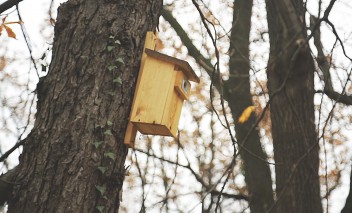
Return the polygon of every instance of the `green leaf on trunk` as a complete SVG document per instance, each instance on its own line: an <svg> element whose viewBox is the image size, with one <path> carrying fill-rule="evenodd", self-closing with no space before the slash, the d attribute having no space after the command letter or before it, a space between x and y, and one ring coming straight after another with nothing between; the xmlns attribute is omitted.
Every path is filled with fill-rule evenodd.
<svg viewBox="0 0 352 213"><path fill-rule="evenodd" d="M116 158L116 157L115 153L111 152L107 152L109 153L104 153L104 156L109 158L113 160L117 159Z"/></svg>
<svg viewBox="0 0 352 213"><path fill-rule="evenodd" d="M118 67L114 65L110 65L106 68L110 71L111 71L115 69L116 68Z"/></svg>
<svg viewBox="0 0 352 213"><path fill-rule="evenodd" d="M124 64L124 60L121 58L117 58L116 61L117 62Z"/></svg>
<svg viewBox="0 0 352 213"><path fill-rule="evenodd" d="M95 186L95 188L99 191L101 195L105 195L104 194L106 190L106 187L104 186Z"/></svg>
<svg viewBox="0 0 352 213"><path fill-rule="evenodd" d="M98 169L102 174L106 174L105 173L107 169L107 167L98 167Z"/></svg>
<svg viewBox="0 0 352 213"><path fill-rule="evenodd" d="M104 135L112 136L112 134L111 130L106 130L104 133Z"/></svg>
<svg viewBox="0 0 352 213"><path fill-rule="evenodd" d="M100 147L99 146L105 141L95 141L93 144L96 149Z"/></svg>
<svg viewBox="0 0 352 213"><path fill-rule="evenodd" d="M96 208L99 212L103 212L103 211L105 207L103 206L96 206Z"/></svg>
<svg viewBox="0 0 352 213"><path fill-rule="evenodd" d="M114 48L114 46L107 46L107 48L108 52L112 51Z"/></svg>
<svg viewBox="0 0 352 213"><path fill-rule="evenodd" d="M109 120L108 119L107 124L108 126L112 126L114 124Z"/></svg>
<svg viewBox="0 0 352 213"><path fill-rule="evenodd" d="M119 40L115 40L115 43L119 45L121 45L121 42Z"/></svg>
<svg viewBox="0 0 352 213"><path fill-rule="evenodd" d="M113 82L114 83L122 84L122 81L120 77L118 77L114 79Z"/></svg>

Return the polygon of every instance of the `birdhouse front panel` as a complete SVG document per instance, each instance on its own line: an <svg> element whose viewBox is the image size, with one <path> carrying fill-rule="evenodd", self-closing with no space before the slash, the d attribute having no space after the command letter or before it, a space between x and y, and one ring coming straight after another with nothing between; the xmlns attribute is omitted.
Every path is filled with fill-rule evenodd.
<svg viewBox="0 0 352 213"><path fill-rule="evenodd" d="M146 134L173 136L176 134L177 128L174 134L172 134L171 129L174 123L173 120L178 111L181 111L182 106L182 102L175 96L174 85L177 73L174 69L175 66L171 63L159 60L148 56L146 59L141 77L141 81L139 82L139 86L134 106L135 110L131 116L131 121L141 133Z"/></svg>

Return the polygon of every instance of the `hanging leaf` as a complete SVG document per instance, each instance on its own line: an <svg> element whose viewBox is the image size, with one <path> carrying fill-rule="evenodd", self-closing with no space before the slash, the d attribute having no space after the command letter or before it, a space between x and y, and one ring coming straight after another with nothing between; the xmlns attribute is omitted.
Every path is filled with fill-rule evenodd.
<svg viewBox="0 0 352 213"><path fill-rule="evenodd" d="M11 28L7 25L14 24L20 24L24 23L21 21L9 22L5 22L7 17L6 15L2 20L2 24L0 26L0 34L1 36L1 32L4 28L6 30L8 37L16 39L16 34L13 32L12 28Z"/></svg>
<svg viewBox="0 0 352 213"><path fill-rule="evenodd" d="M4 27L8 35L8 37L10 37L16 39L16 35L11 28L6 25L4 25Z"/></svg>
<svg viewBox="0 0 352 213"><path fill-rule="evenodd" d="M255 107L253 106L248 106L242 113L238 120L238 123L241 124L245 123L249 118L251 114L255 109Z"/></svg>

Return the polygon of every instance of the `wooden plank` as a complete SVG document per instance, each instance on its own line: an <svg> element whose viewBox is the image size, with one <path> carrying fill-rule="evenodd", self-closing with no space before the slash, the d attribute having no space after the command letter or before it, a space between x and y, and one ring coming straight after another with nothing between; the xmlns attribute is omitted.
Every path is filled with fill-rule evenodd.
<svg viewBox="0 0 352 213"><path fill-rule="evenodd" d="M148 135L156 135L153 133L158 132L157 136L158 135L163 136L172 136L172 135L170 131L165 125L155 124L145 123L137 122L133 122L133 126L134 125L139 129L137 130L143 134Z"/></svg>
<svg viewBox="0 0 352 213"><path fill-rule="evenodd" d="M173 121L171 125L170 131L173 137L177 137L178 126L181 113L183 104L184 103L183 99L177 98L176 99L173 106L174 106L174 110L173 108L170 115L170 120L172 120ZM174 89L174 97L175 97L179 96L175 93L177 93Z"/></svg>
<svg viewBox="0 0 352 213"><path fill-rule="evenodd" d="M174 71L174 65L171 72L172 76L171 80L170 78L170 83L168 86L168 92L165 104L162 115L162 124L166 125L168 129L171 129L171 126L173 122L173 118L171 115L176 108L175 109L175 104L177 100L177 94L175 98L174 90L174 86L176 79L177 71ZM180 72L181 74L183 73L181 72Z"/></svg>
<svg viewBox="0 0 352 213"><path fill-rule="evenodd" d="M167 99L169 93L172 89L174 72L172 64L152 58L148 57L145 63L144 68L144 74L143 78L140 83L139 87L139 91L136 97L136 105L137 109L133 115L132 113L131 120L133 122L141 122L155 124L163 124L162 121L163 112L165 107L165 103ZM157 135L157 132L153 133Z"/></svg>
<svg viewBox="0 0 352 213"><path fill-rule="evenodd" d="M143 72L143 68L147 55L145 51L146 48L150 49L155 50L156 42L156 37L153 32L149 31L148 33L147 31L143 52L138 77L136 85L135 93L131 109L130 116L136 111L135 104L136 94L138 94L138 90L141 78L142 78ZM136 129L131 122L129 122L126 131L124 141L125 144L130 147L133 148L137 131Z"/></svg>

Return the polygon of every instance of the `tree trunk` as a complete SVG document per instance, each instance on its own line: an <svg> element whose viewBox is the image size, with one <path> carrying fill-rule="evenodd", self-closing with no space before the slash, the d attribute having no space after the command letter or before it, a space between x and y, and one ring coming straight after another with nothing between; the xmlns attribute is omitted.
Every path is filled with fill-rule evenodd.
<svg viewBox="0 0 352 213"><path fill-rule="evenodd" d="M37 89L38 99L36 119L34 127L27 139L20 160L19 173L15 182L18 183L9 202L9 212L117 212L121 200L122 186L125 174L124 164L127 150L123 143L124 135L127 124L140 62L146 31L156 29L163 0L140 1L136 0L120 1L70 0L60 6L55 31L52 62L47 77L40 79Z"/></svg>
<svg viewBox="0 0 352 213"><path fill-rule="evenodd" d="M352 171L351 169L350 180L350 187L348 197L346 199L345 205L341 211L341 213L348 213L352 212Z"/></svg>
<svg viewBox="0 0 352 213"><path fill-rule="evenodd" d="M277 212L293 213L298 212L322 212L318 171L319 169L319 148L317 135L315 129L314 105L313 101L314 95L314 65L308 44L306 42L307 37L306 33L303 1L299 0L295 0L271 1L267 0L268 21L270 40L270 55L267 74L268 80L268 85L271 101L270 105L271 109L272 133L273 137L275 161L278 165L275 166L276 172L276 189L277 201L276 206Z"/></svg>
<svg viewBox="0 0 352 213"><path fill-rule="evenodd" d="M261 213L265 212L274 204L271 175L268 164L257 158L253 154L263 159L268 159L262 148L258 130L256 129L252 132L246 141L244 141L253 124L255 123L256 118L253 114L246 123L240 124L237 122L244 109L249 106L253 105L252 101L252 97L250 93L250 86L249 73L250 69L249 60L249 34L250 32L253 0L237 0L234 2L233 23L230 45L230 61L229 65L230 71L230 77L225 86L225 91L231 112L235 121L236 138L240 144L247 149L238 148L244 163L245 179L250 196L249 206L252 213ZM252 154L246 151L249 150Z"/></svg>

